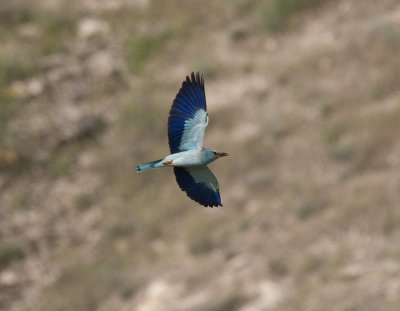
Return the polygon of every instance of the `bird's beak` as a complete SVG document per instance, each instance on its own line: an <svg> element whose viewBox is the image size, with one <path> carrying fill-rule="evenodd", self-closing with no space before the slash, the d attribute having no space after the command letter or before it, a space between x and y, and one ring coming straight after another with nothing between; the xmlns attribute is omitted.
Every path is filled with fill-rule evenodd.
<svg viewBox="0 0 400 311"><path fill-rule="evenodd" d="M221 157L228 156L228 153L222 152L220 152L216 154L218 155L216 156Z"/></svg>

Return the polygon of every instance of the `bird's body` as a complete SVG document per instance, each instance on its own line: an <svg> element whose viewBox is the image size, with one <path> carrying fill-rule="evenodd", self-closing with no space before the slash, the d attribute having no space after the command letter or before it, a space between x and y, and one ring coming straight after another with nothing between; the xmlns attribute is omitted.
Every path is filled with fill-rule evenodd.
<svg viewBox="0 0 400 311"><path fill-rule="evenodd" d="M190 166L203 165L207 164L215 160L210 156L210 152L206 152L205 150L189 150L185 151L168 155L168 156L163 159L163 163L166 163L166 165L178 167Z"/></svg>
<svg viewBox="0 0 400 311"><path fill-rule="evenodd" d="M227 154L216 150L203 148L203 142L206 128L208 124L208 115L206 111L206 104L203 78L198 74L191 73L191 79L187 77L175 99L171 108L168 121L168 135L171 154L159 160L141 164L136 167L136 171L140 172L156 168L168 166L174 167L177 182L181 189L186 192L188 196L197 202L205 206L222 206L219 191L219 186L218 181L206 165Z"/></svg>
<svg viewBox="0 0 400 311"><path fill-rule="evenodd" d="M206 165L214 161L222 155L215 150L204 148L200 150L190 150L171 154L160 160L155 161L139 165L136 167L136 171L140 172L151 169L156 168L167 166L182 167L204 165Z"/></svg>

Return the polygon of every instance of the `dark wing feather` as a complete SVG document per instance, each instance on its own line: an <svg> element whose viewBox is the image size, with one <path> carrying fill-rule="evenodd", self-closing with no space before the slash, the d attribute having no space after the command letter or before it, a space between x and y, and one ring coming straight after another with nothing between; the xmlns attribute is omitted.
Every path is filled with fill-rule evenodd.
<svg viewBox="0 0 400 311"><path fill-rule="evenodd" d="M201 205L213 207L214 206L222 206L219 190L218 182L216 178L206 165L200 165L202 166L186 167L174 167L174 171L176 178L178 184L181 189L187 193L188 197L201 204Z"/></svg>
<svg viewBox="0 0 400 311"><path fill-rule="evenodd" d="M206 101L203 76L198 73L191 73L191 78L187 76L174 101L169 113L168 124L168 139L171 153L183 151L181 148L181 140L184 133L190 131L188 127L188 122L186 122L186 128L184 121L192 121L199 109L206 111ZM199 123L196 119L194 123L193 120L190 125L192 127ZM198 120L203 122L203 120Z"/></svg>

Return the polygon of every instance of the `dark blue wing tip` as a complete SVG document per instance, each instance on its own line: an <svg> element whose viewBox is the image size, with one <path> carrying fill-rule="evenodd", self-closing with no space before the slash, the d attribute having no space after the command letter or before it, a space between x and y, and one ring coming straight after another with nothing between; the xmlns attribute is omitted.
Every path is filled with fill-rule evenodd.
<svg viewBox="0 0 400 311"><path fill-rule="evenodd" d="M209 190L208 195L207 197L200 198L196 200L195 198L195 202L196 201L200 204L206 207L212 207L210 208L221 206L223 206L221 202L219 190L215 191L217 192L212 192L212 190ZM188 193L187 193L188 195L190 194ZM191 197L192 199L194 198L192 197Z"/></svg>
<svg viewBox="0 0 400 311"><path fill-rule="evenodd" d="M194 73L193 71L190 76L186 76L186 80L182 82L182 88L184 88L187 84L192 85L197 85L201 87L204 91L204 81L203 74L199 75L201 74L198 72Z"/></svg>
<svg viewBox="0 0 400 311"><path fill-rule="evenodd" d="M214 191L209 188L204 184L194 182L193 178L187 171L187 170L181 167L174 167L174 174L175 172L177 182L182 191L185 191L188 197L202 205L206 207L214 207L223 206L221 202L219 190Z"/></svg>
<svg viewBox="0 0 400 311"><path fill-rule="evenodd" d="M223 206L221 202L220 193L218 188L217 191L213 194L215 194L215 201L210 204L202 204L206 207L212 207L210 208L216 207Z"/></svg>
<svg viewBox="0 0 400 311"><path fill-rule="evenodd" d="M189 197L205 207L212 207L210 208L216 207L223 206L221 202L219 190L215 192L210 193L211 191L212 190L207 191L209 196L205 197L195 197L197 196L192 194L190 190L188 191L184 190L188 196ZM197 190L199 193L203 192L204 194L204 188L199 191Z"/></svg>

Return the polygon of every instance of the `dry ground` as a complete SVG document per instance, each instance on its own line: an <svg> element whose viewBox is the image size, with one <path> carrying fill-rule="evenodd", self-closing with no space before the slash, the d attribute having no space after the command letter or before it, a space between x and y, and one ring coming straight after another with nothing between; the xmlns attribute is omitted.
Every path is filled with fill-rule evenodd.
<svg viewBox="0 0 400 311"><path fill-rule="evenodd" d="M40 1L20 0L0 3L0 310L99 310L127 310L150 311L173 310L217 311L300 310L400 310L400 3L396 0L268 0L192 1L108 0ZM230 156L210 165L220 181L223 208L207 209L196 205L180 191L169 168L136 175L134 165L167 155L166 125L169 108L184 76L198 70L204 73L210 121L204 145L228 152Z"/></svg>

